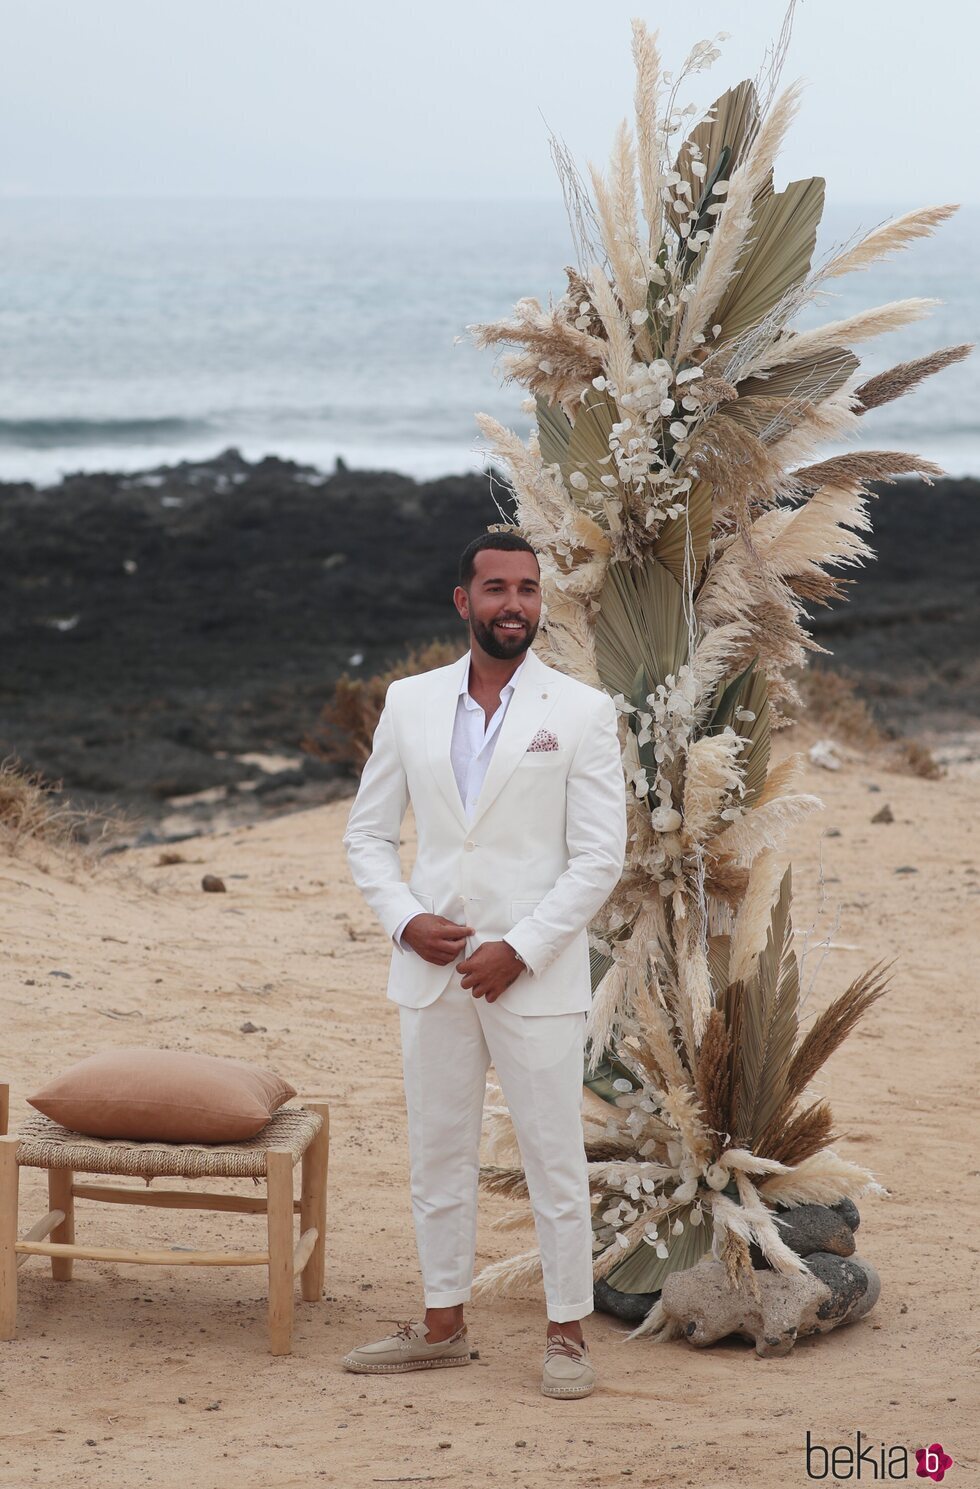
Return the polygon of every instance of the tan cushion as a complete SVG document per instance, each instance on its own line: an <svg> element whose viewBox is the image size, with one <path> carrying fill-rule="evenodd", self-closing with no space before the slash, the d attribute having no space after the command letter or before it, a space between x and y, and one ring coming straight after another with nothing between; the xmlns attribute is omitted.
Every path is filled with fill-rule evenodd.
<svg viewBox="0 0 980 1489"><path fill-rule="evenodd" d="M277 1075L244 1062L196 1053L137 1047L128 1047L104 1052L84 1059L48 1082L27 1101L40 1112L69 1129L91 1136L167 1141L175 1143L239 1141L255 1136L285 1102L297 1094L294 1088Z"/></svg>

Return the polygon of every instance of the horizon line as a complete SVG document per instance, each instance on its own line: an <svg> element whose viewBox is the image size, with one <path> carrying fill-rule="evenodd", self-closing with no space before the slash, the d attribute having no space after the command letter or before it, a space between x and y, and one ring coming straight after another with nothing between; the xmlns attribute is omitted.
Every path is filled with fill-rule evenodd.
<svg viewBox="0 0 980 1489"><path fill-rule="evenodd" d="M462 205L506 203L551 206L564 206L561 194L550 196L523 194L506 196L494 195L437 196L433 195L344 195L301 193L262 194L250 193L159 192L155 193L54 191L42 192L7 191L0 185L0 202L48 201L103 202L298 202L341 205ZM856 198L828 198L826 205L841 207L900 207L906 198L877 196ZM959 209L980 206L980 199L957 202Z"/></svg>

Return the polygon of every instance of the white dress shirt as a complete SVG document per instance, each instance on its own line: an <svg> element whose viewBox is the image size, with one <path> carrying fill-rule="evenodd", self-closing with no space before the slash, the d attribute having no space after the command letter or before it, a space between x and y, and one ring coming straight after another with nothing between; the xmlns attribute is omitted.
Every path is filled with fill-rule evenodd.
<svg viewBox="0 0 980 1489"><path fill-rule="evenodd" d="M499 704L488 725L483 707L470 695L469 688L470 665L464 668L460 685L450 749L452 766L467 822L471 819L494 749L496 740L519 676L525 664L523 660L501 690ZM393 940L402 950L401 934L409 921L422 911L411 913L400 922L393 934Z"/></svg>

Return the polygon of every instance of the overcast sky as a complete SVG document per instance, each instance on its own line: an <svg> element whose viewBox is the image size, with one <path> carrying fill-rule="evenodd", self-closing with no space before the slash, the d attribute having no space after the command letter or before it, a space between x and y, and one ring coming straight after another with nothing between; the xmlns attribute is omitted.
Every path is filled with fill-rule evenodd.
<svg viewBox="0 0 980 1489"><path fill-rule="evenodd" d="M498 198L552 198L558 195L544 121L565 139L578 162L607 159L614 129L631 101L630 16L641 15L660 35L666 66L676 70L693 42L723 30L731 33L711 71L694 78L685 98L702 105L743 77L754 77L786 11L780 0L481 0L165 0L25 0L5 7L0 78L0 195ZM781 84L804 77L804 102L777 165L777 184L814 173L827 176L831 201L915 205L941 201L980 202L978 154L980 6L970 0L800 0Z"/></svg>

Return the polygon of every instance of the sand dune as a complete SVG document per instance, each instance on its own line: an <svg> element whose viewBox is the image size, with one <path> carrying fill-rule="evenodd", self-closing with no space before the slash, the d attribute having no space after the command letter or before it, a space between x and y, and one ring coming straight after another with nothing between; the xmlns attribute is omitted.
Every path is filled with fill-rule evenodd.
<svg viewBox="0 0 980 1489"><path fill-rule="evenodd" d="M878 757L851 753L838 773L808 767L806 786L827 803L794 839L797 940L832 943L807 953L808 1012L816 1012L870 961L897 957L892 990L829 1065L819 1086L835 1108L840 1152L870 1166L891 1197L864 1201L858 1247L882 1272L882 1301L865 1322L800 1344L785 1361L759 1361L747 1345L731 1343L705 1352L624 1339L625 1326L596 1313L587 1330L601 1377L595 1396L573 1404L548 1401L537 1392L545 1315L539 1296L470 1305L470 1333L481 1357L468 1370L372 1380L342 1372L338 1358L349 1346L388 1331L383 1318L418 1316L420 1293L411 1221L397 1011L383 996L389 942L349 880L341 842L348 801L179 845L185 862L158 867L159 848L128 851L89 870L32 850L0 861L0 930L5 950L2 1064L12 1083L12 1127L27 1115L25 1096L48 1075L95 1050L136 1042L265 1061L307 1095L324 1094L332 1108L326 1301L298 1307L293 1357L268 1355L260 1271L166 1270L78 1263L73 1284L56 1284L37 1261L22 1268L19 1337L0 1349L0 1483L166 1489L185 1480L203 1488L383 1483L636 1485L805 1483L804 1438L853 1446L857 1429L876 1445L942 1442L960 1469L972 1460L976 1396L969 1375L977 1246L969 1195L977 1177L973 991L979 948L978 752L961 749L945 780L890 772ZM101 1245L122 1241L137 1223L148 1245L248 1244L261 1238L261 1221L156 1210L99 1209L79 1203L78 1235ZM533 1232L497 1233L488 1224L509 1202L481 1197L480 1264L533 1245ZM22 1175L22 1229L47 1207L41 1174ZM809 743L800 728L777 740L777 754ZM227 895L201 893L204 872L224 877ZM407 872L415 839L409 816L402 851ZM870 822L887 802L895 822Z"/></svg>

